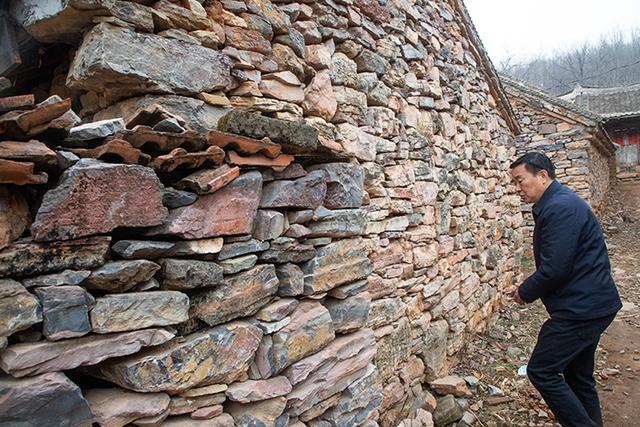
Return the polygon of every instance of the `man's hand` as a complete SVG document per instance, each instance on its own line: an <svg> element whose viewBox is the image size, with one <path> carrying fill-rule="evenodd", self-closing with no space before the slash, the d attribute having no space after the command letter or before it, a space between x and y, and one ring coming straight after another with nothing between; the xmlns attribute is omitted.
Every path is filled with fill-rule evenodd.
<svg viewBox="0 0 640 427"><path fill-rule="evenodd" d="M521 297L519 293L519 288L517 287L513 292L513 298L516 303L520 305L524 305L525 303L525 302Z"/></svg>

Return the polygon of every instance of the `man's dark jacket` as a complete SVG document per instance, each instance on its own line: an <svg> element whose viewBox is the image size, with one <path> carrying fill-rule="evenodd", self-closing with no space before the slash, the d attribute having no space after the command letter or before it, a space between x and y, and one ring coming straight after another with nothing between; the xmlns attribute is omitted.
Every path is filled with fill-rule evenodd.
<svg viewBox="0 0 640 427"><path fill-rule="evenodd" d="M603 234L595 216L588 205L570 189L554 180L537 203L533 207L535 226L533 239L534 253L537 270L523 282L519 289L519 294L524 301L530 302L540 297L552 318L574 320L582 320L595 319L610 315L618 311L622 305L611 274L610 264Z"/></svg>

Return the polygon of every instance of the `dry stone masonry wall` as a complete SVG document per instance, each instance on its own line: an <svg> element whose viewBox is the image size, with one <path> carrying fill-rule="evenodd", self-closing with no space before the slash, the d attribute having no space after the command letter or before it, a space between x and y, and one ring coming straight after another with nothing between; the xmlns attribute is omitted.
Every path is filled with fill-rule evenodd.
<svg viewBox="0 0 640 427"><path fill-rule="evenodd" d="M607 190L614 180L615 166L615 148L600 123L601 119L586 111L576 111L576 107L519 82L503 78L509 99L517 116L523 132L517 137L517 149L519 153L535 150L546 152L554 162L559 182L567 185L590 204L598 214L602 209Z"/></svg>
<svg viewBox="0 0 640 427"><path fill-rule="evenodd" d="M468 334L486 328L503 300L502 292L517 280L523 217L507 171L515 152L512 133L503 114L461 3L444 1L327 0L303 3L270 1L75 1L52 3L13 0L10 13L37 41L62 45L70 52L54 69L52 81L29 90L35 94L0 99L0 363L0 423L44 425L162 426L442 426L459 420L463 412L451 395L436 402L430 383L447 373Z"/></svg>

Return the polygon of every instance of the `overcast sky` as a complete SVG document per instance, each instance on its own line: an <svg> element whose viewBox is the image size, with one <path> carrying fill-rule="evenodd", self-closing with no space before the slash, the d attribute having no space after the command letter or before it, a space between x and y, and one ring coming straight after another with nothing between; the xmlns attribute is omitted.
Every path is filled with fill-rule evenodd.
<svg viewBox="0 0 640 427"><path fill-rule="evenodd" d="M539 55L547 55L554 51L562 51L581 45L584 41L598 42L602 36L607 36L616 30L628 34L633 28L640 30L640 0L464 0L474 23L493 62L497 65L508 57L512 57L518 60L530 59Z"/></svg>

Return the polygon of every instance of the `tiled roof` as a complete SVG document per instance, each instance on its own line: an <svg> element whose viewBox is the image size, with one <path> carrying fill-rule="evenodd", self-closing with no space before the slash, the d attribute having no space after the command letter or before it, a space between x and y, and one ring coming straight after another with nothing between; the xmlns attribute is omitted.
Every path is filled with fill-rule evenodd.
<svg viewBox="0 0 640 427"><path fill-rule="evenodd" d="M572 92L562 96L562 98L590 111L597 113L606 118L619 118L629 115L634 116L640 114L640 84L616 87L596 88L583 87L578 85Z"/></svg>
<svg viewBox="0 0 640 427"><path fill-rule="evenodd" d="M602 122L602 116L563 99L546 92L545 91L530 84L506 75L500 73L500 78L502 82L515 88L523 92L545 100L545 101L579 115L597 122Z"/></svg>

